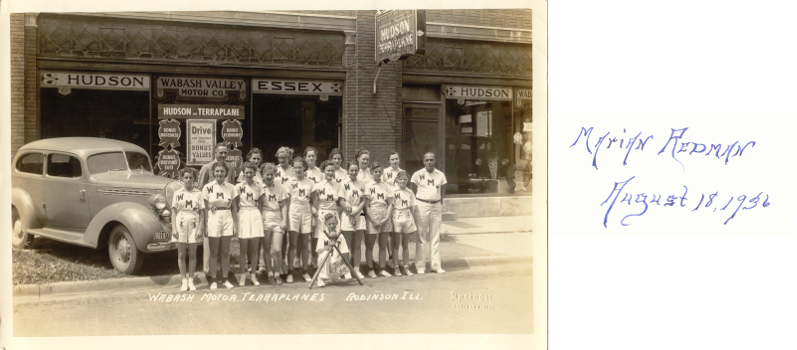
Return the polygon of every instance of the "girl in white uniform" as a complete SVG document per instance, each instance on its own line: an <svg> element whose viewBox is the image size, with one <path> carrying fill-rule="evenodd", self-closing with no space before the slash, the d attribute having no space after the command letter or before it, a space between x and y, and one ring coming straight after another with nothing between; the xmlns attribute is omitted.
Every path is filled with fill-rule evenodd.
<svg viewBox="0 0 797 350"><path fill-rule="evenodd" d="M263 168L263 172L262 176L264 180L263 190L263 194L260 198L263 221L264 237L264 245L269 249L266 249L264 258L267 263L268 279L270 284L282 284L282 280L280 276L283 270L282 244L287 225L288 211L287 200L289 197L285 187L278 183L275 179L276 166L271 163L266 163Z"/></svg>
<svg viewBox="0 0 797 350"><path fill-rule="evenodd" d="M279 148L275 155L278 160L278 165L275 172L275 181L279 184L287 188L291 179L295 177L295 172L291 164L293 157L293 149L284 146ZM282 252L284 261L282 274L287 275L289 272L290 264L288 264L287 255L289 251L288 247L290 240L286 238L283 242ZM290 230L290 228L286 227L286 232Z"/></svg>
<svg viewBox="0 0 797 350"><path fill-rule="evenodd" d="M275 176L279 184L286 186L290 180L295 177L295 172L290 163L293 158L293 150L287 147L280 147L277 152L276 155L279 164L276 168Z"/></svg>
<svg viewBox="0 0 797 350"><path fill-rule="evenodd" d="M409 253L408 246L410 239L417 231L417 227L415 223L419 217L417 213L416 199L414 193L406 186L409 181L409 176L403 169L396 174L395 179L397 186L394 190L393 199L394 210L392 215L394 233L392 234L393 248L393 260L396 267L394 270L394 276L401 276L400 267L401 265L398 260L398 250L400 244L403 251L403 265L406 276L414 275L409 269Z"/></svg>
<svg viewBox="0 0 797 350"><path fill-rule="evenodd" d="M339 185L335 180L334 175L335 171L332 162L327 160L323 162L320 167L324 172L324 180L320 183L315 185L312 198L314 216L317 222L321 223L326 214L333 214L337 219L338 213L337 203L339 198ZM319 224L315 226L313 235L312 246L316 248L318 239L324 234L321 233L325 230L325 225ZM338 231L336 227L334 231Z"/></svg>
<svg viewBox="0 0 797 350"><path fill-rule="evenodd" d="M230 243L234 233L238 229L237 212L237 205L234 199L238 196L237 189L234 185L224 182L230 168L222 162L217 162L210 167L216 180L205 185L202 191L205 202L206 234L209 238L210 254L209 271L217 272L217 258L221 253L221 268L222 276L218 281L222 282L226 288L233 288L233 285L226 279L229 272L229 251ZM208 280L213 280L209 289L217 289L217 276L208 276Z"/></svg>
<svg viewBox="0 0 797 350"><path fill-rule="evenodd" d="M393 206L392 202L393 192L391 186L381 181L383 171L380 162L373 162L372 169L374 181L367 185L365 189L367 222L368 231L366 237L366 261L369 268L368 276L373 278L377 277L373 269L373 260L372 256L374 243L378 237L379 245L379 263L380 275L384 277L391 277L392 275L386 271L385 266L387 254L387 242L389 235L393 232L391 219Z"/></svg>
<svg viewBox="0 0 797 350"><path fill-rule="evenodd" d="M364 184L356 178L359 171L359 167L357 161L349 161L346 166L349 175L347 179L342 182L339 188L340 205L344 208L341 218L341 230L347 245L351 250L354 271L362 280L363 276L360 272L361 251L360 248L366 227L365 221L365 215L363 208L365 204L364 191Z"/></svg>
<svg viewBox="0 0 797 350"><path fill-rule="evenodd" d="M196 247L202 240L202 233L204 229L204 199L200 190L196 188L198 170L187 167L180 170L178 178L183 182L184 187L175 192L171 201L172 205L171 209L175 216L172 221L172 230L178 242L178 265L182 280L181 291L196 290L193 280L196 263ZM186 249L188 247L188 277L186 277L186 265L185 261Z"/></svg>
<svg viewBox="0 0 797 350"><path fill-rule="evenodd" d="M345 239L337 232L338 220L336 215L329 213L321 218L324 223L324 228L318 241L315 249L318 254L318 263L320 271L317 281L317 286L322 287L326 285L323 279L328 279L335 272L331 271L333 267L344 268L347 272L344 274L349 275L348 268L345 264L340 264L340 258L348 259L348 248ZM339 250L332 249L330 258L322 265L326 257L330 252L329 247L332 245L337 245ZM338 256L338 250L342 256Z"/></svg>
<svg viewBox="0 0 797 350"><path fill-rule="evenodd" d="M263 236L263 219L259 209L260 202L260 198L263 192L262 185L254 180L255 174L259 168L253 162L245 162L242 167L243 169L244 181L236 185L238 195L235 200L239 209L238 230L237 236L239 240L240 251L239 260L240 265L239 272L241 276L239 280L239 286L245 286L246 282L247 263L254 265L257 263L259 250ZM260 285L256 275L256 270L250 274L250 281L256 286Z"/></svg>
<svg viewBox="0 0 797 350"><path fill-rule="evenodd" d="M307 168L305 172L305 177L313 181L316 186L321 184L323 182L324 176L323 170L318 168L316 164L318 152L314 147L307 147L304 152L304 156L307 163ZM317 254L314 249L310 249L315 246L315 239L317 239L316 227L322 225L318 225L318 221L315 215L311 218L311 225L313 232L312 246L308 246L308 250L312 252L312 256L311 263L313 267L317 267L316 264Z"/></svg>
<svg viewBox="0 0 797 350"><path fill-rule="evenodd" d="M348 178L348 173L345 168L340 166L343 162L343 156L338 148L334 148L330 153L328 159L334 164L335 168L335 179L337 183L341 183Z"/></svg>
<svg viewBox="0 0 797 350"><path fill-rule="evenodd" d="M404 170L399 168L399 163L400 161L398 151L392 150L389 154L389 159L390 167L385 168L382 177L382 182L384 182L391 186L392 190L396 191L395 177L397 173ZM388 266L396 271L397 271L398 266L394 264L394 257L393 252L395 251L394 247L397 248L392 241L392 234L388 241L388 254L389 252Z"/></svg>
<svg viewBox="0 0 797 350"><path fill-rule="evenodd" d="M400 171L404 171L399 166L400 161L398 152L394 150L389 153L389 159L390 167L385 168L382 177L382 181L386 183L391 186L395 190L397 186L395 182L396 180L396 176Z"/></svg>
<svg viewBox="0 0 797 350"><path fill-rule="evenodd" d="M359 166L359 171L357 177L359 181L366 185L373 181L373 177L369 168L368 167L369 163L370 155L368 150L364 148L360 148L357 153L357 159Z"/></svg>
<svg viewBox="0 0 797 350"><path fill-rule="evenodd" d="M290 247L288 261L292 262L298 251L303 264L302 277L308 282L312 281L309 275L310 240L310 236L312 232L311 221L312 214L310 202L310 197L314 187L313 181L305 177L306 162L304 158L296 157L293 162L293 166L295 170L296 177L289 182L288 189L290 196L289 212ZM287 278L288 283L293 283L293 277L290 273Z"/></svg>

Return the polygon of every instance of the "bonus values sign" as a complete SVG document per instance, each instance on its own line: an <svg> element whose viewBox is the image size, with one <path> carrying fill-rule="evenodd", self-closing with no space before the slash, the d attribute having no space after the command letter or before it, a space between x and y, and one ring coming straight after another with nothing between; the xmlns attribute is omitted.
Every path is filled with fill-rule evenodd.
<svg viewBox="0 0 797 350"><path fill-rule="evenodd" d="M386 10L377 12L375 24L375 59L377 64L406 59L407 57L417 54L424 54L425 50L426 36L426 15L425 10Z"/></svg>

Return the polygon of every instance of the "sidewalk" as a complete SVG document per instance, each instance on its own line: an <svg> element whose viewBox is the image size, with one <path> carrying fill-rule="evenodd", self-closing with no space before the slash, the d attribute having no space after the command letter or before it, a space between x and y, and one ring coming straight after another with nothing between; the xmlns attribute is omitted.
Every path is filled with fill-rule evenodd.
<svg viewBox="0 0 797 350"><path fill-rule="evenodd" d="M514 217L474 218L461 219L453 222L443 222L442 233L451 235L453 241L441 242L442 264L446 270L464 269L476 266L496 265L531 261L532 242L531 223L531 216L518 216ZM167 285L180 286L180 275L162 275L158 276L129 277L89 281L61 282L37 285L18 285L13 287L13 296L38 296L51 294L89 292L114 289L148 288ZM196 273L195 282L199 286L207 283L204 273ZM415 251L414 243L409 245L410 259L414 261ZM361 265L365 265L365 257Z"/></svg>
<svg viewBox="0 0 797 350"><path fill-rule="evenodd" d="M446 234L457 235L486 233L503 233L530 232L532 228L532 216L507 216L503 217L462 218L460 218L456 221L442 221L441 233Z"/></svg>

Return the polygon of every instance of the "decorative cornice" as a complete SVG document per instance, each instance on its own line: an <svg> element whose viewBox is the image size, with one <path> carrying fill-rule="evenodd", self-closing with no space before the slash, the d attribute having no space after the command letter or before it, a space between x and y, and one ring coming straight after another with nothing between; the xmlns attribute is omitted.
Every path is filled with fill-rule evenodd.
<svg viewBox="0 0 797 350"><path fill-rule="evenodd" d="M164 21L242 26L268 27L332 31L356 31L356 17L304 14L268 11L252 12L226 11L194 11L186 12L180 11L178 12L130 12L70 13L73 15L127 19Z"/></svg>
<svg viewBox="0 0 797 350"><path fill-rule="evenodd" d="M427 22L427 36L432 37L458 39L515 43L532 44L532 31L525 29L502 28L443 23Z"/></svg>

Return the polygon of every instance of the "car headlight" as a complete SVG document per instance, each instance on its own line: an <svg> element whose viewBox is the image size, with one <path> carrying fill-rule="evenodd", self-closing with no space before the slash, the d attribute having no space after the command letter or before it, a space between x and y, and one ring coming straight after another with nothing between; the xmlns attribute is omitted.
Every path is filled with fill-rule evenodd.
<svg viewBox="0 0 797 350"><path fill-rule="evenodd" d="M167 206L167 204L166 200L164 196L160 194L156 194L149 197L148 202L156 211L160 212L164 210Z"/></svg>

